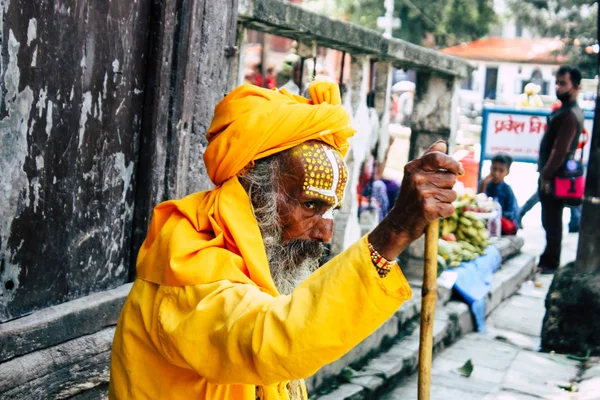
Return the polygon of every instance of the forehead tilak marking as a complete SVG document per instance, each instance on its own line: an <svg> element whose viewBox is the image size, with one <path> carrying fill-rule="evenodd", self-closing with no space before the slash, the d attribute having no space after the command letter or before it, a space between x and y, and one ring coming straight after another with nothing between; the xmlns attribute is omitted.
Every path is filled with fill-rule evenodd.
<svg viewBox="0 0 600 400"><path fill-rule="evenodd" d="M322 216L323 219L333 220L335 208L340 204L343 196L343 189L342 187L345 182L345 179L343 166L336 153L329 149L323 146L323 150L331 165L332 179L330 189L323 189L313 188L314 191L318 193L320 192L328 197L333 197L333 206L328 209Z"/></svg>
<svg viewBox="0 0 600 400"><path fill-rule="evenodd" d="M331 179L319 180L318 186L313 186L312 184L307 187L307 191L311 191L326 197L332 198L335 206L341 201L337 191L340 180L340 169L336 167L338 163L334 153L331 149L321 146L319 153L319 161L324 161L325 157L329 162L329 172L332 174L326 177ZM318 171L322 171L320 167Z"/></svg>
<svg viewBox="0 0 600 400"><path fill-rule="evenodd" d="M310 146L306 144L295 150L293 154L300 157L305 170L303 186L304 193L332 202L333 206L324 213L322 217L326 219L333 219L333 210L340 205L344 193L343 191L347 176L341 157L335 152L324 145L320 146Z"/></svg>

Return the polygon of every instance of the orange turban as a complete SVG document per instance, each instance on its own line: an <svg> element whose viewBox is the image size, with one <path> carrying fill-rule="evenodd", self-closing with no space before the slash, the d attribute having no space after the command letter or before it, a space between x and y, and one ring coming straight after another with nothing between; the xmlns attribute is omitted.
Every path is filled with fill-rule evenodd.
<svg viewBox="0 0 600 400"><path fill-rule="evenodd" d="M241 86L233 91L216 106L214 118L207 134L209 144L203 156L209 176L214 183L218 185L238 174L245 166L254 161L293 147L309 140L321 140L345 155L349 147L348 140L356 131L351 127L349 116L341 104L341 100L338 85L327 82L318 82L309 87L311 100L291 94L285 90L277 91L260 88L249 84Z"/></svg>
<svg viewBox="0 0 600 400"><path fill-rule="evenodd" d="M354 132L349 123L349 116L342 106L338 85L321 81L308 89L312 100L293 95L284 90L278 91L264 89L248 84L235 89L216 106L214 119L207 133L209 142L204 158L210 178L218 186L212 190L193 194L183 199L161 203L155 208L148 234L138 254L137 265L138 277L155 283L176 286L190 286L224 280L257 285L266 292L276 295L277 291L272 280L260 231L253 214L251 202L236 176L249 163L295 146L309 140L321 140L345 155L349 147L348 140Z"/></svg>

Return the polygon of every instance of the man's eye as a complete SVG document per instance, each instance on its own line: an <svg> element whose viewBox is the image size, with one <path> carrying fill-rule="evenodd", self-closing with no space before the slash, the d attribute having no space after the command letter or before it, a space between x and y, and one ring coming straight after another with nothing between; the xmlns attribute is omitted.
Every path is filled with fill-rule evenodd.
<svg viewBox="0 0 600 400"><path fill-rule="evenodd" d="M305 202L304 205L307 209L312 210L313 210L317 207L316 202L312 201L307 201L309 202Z"/></svg>

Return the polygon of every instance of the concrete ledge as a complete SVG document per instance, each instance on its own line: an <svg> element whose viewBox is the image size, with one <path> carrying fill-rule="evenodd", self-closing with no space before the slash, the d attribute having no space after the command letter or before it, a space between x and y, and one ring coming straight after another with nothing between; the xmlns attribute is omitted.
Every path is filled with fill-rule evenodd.
<svg viewBox="0 0 600 400"><path fill-rule="evenodd" d="M409 246L402 269L405 275L410 282L420 285L423 279L424 245L424 238L423 236ZM499 251L502 257L503 263L505 262L519 253L524 244L524 238L517 236L504 236L494 241L493 244Z"/></svg>
<svg viewBox="0 0 600 400"><path fill-rule="evenodd" d="M499 251L501 255L503 260L511 257L518 253L524 245L524 238L519 236L504 236L494 242L494 246L495 245Z"/></svg>
<svg viewBox="0 0 600 400"><path fill-rule="evenodd" d="M82 336L92 334L117 323L121 309L131 288L132 284L126 284L115 289L93 294L85 297L40 310L29 315L0 325L0 364L10 359L58 344Z"/></svg>
<svg viewBox="0 0 600 400"><path fill-rule="evenodd" d="M352 379L346 383L338 383L314 393L310 398L324 400L368 399L373 398L390 384L406 378L415 372L418 366L419 331L418 326L409 336L395 341L389 349L367 361L359 371L363 376ZM456 301L449 301L444 305L437 308L434 321L434 355L466 333L474 331L475 327L469 308L466 304ZM504 300L518 291L522 283L529 279L535 272L535 256L523 254L506 261L495 275L488 301L486 316ZM384 380L381 373L385 376Z"/></svg>
<svg viewBox="0 0 600 400"><path fill-rule="evenodd" d="M11 360L0 365L0 398L5 399L23 400L36 399L63 399L82 394L88 391L96 392L98 387L104 390L109 380L109 370L111 346L115 328L113 327L92 334L75 339L47 349L37 351ZM98 393L97 398L101 398L102 393Z"/></svg>
<svg viewBox="0 0 600 400"><path fill-rule="evenodd" d="M424 48L401 40L385 38L378 32L312 12L290 3L279 0L240 0L238 10L238 20L249 28L268 33L286 37L301 41L316 41L323 46L356 54L369 54L381 60L389 61L398 68L410 68L435 72L448 76L467 77L474 68L466 61L459 58L446 55L438 51Z"/></svg>

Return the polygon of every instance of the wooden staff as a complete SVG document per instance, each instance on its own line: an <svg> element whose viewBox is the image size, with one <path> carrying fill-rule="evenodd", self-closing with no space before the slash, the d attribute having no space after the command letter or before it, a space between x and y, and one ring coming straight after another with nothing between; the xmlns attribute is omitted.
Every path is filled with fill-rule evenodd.
<svg viewBox="0 0 600 400"><path fill-rule="evenodd" d="M437 262L439 227L439 220L434 220L428 227L425 233L425 248L424 277L422 289L422 299L420 329L419 359L418 376L418 400L430 400L430 395L431 377L432 355L434 314L437 295Z"/></svg>

